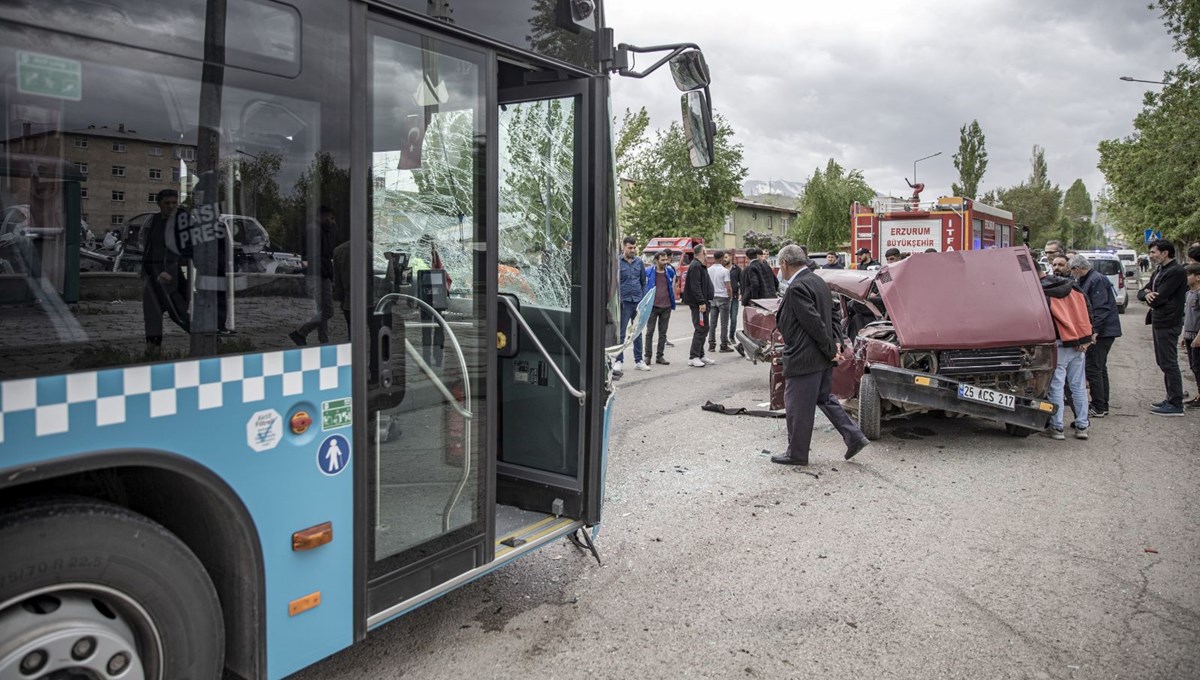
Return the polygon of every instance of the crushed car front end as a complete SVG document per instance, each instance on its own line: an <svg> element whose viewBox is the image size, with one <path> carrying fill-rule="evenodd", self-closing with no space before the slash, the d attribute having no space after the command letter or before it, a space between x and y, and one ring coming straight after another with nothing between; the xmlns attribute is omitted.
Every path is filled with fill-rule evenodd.
<svg viewBox="0 0 1200 680"><path fill-rule="evenodd" d="M989 419L1019 427L1035 430L1044 428L1055 407L1045 399L1055 367L1055 347L1045 344L1001 348L916 351L900 351L900 366L875 363L868 366L867 371L874 379L880 398L894 404L906 413L922 410L940 410Z"/></svg>

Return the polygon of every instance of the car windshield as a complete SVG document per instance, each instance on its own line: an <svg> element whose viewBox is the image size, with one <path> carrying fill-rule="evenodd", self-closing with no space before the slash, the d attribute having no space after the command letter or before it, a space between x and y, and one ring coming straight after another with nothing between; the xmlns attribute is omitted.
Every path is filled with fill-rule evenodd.
<svg viewBox="0 0 1200 680"><path fill-rule="evenodd" d="M243 245L257 245L265 243L268 239L265 231L254 219L240 218L232 218L229 222L236 242Z"/></svg>

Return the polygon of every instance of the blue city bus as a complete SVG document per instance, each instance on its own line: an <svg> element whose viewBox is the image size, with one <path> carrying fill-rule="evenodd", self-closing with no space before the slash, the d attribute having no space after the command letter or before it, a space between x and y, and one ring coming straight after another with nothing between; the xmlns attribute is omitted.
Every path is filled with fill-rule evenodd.
<svg viewBox="0 0 1200 680"><path fill-rule="evenodd" d="M617 334L615 191L609 74L641 77L668 63L678 89L694 166L708 164L713 150L707 67L695 44L638 47L616 43L595 0L10 0L0 5L0 121L0 567L0 678L281 678L364 639L369 631L551 541L566 537L596 557L611 399L611 353ZM633 70L633 53L665 53L651 68Z"/></svg>

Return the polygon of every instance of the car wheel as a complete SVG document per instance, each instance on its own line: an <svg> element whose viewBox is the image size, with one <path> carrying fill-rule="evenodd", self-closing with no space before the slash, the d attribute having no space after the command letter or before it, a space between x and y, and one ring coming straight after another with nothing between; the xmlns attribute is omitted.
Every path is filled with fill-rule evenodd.
<svg viewBox="0 0 1200 680"><path fill-rule="evenodd" d="M1119 314L1124 314L1127 308L1127 304L1125 305L1118 305L1117 310Z"/></svg>
<svg viewBox="0 0 1200 680"><path fill-rule="evenodd" d="M1013 437L1024 438L1034 434L1036 430L1016 425L1009 423L1005 423L1005 429L1006 433Z"/></svg>
<svg viewBox="0 0 1200 680"><path fill-rule="evenodd" d="M858 417L859 425L866 437L872 441L880 439L881 434L881 419L880 415L881 403L877 388L873 376L865 373L860 380L858 399Z"/></svg>
<svg viewBox="0 0 1200 680"><path fill-rule="evenodd" d="M82 677L168 680L172 678L220 678L223 666L224 632L220 603L205 569L186 545L161 525L118 506L88 499L65 497L30 503L0 514L0 574L11 576L0 580L0 677Z"/></svg>

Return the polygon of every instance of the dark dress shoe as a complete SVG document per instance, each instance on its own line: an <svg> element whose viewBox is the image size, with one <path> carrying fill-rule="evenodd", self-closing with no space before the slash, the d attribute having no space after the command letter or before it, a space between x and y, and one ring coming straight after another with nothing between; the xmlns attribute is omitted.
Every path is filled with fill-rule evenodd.
<svg viewBox="0 0 1200 680"><path fill-rule="evenodd" d="M670 363L669 361L660 356L655 361L656 364L665 365L669 365Z"/></svg>
<svg viewBox="0 0 1200 680"><path fill-rule="evenodd" d="M784 465L802 465L800 466L808 465L808 459L799 459L786 455L775 455L771 457L771 462Z"/></svg>
<svg viewBox="0 0 1200 680"><path fill-rule="evenodd" d="M865 437L855 442L848 447L845 456L845 460L850 460L857 454L870 444L870 440Z"/></svg>

